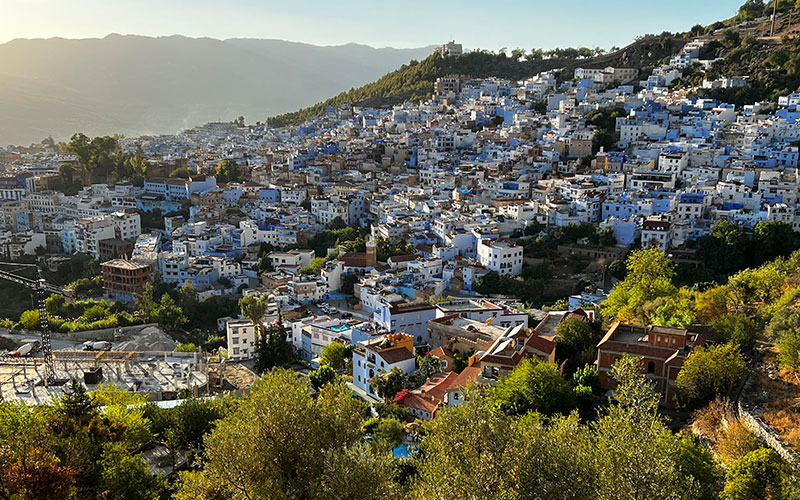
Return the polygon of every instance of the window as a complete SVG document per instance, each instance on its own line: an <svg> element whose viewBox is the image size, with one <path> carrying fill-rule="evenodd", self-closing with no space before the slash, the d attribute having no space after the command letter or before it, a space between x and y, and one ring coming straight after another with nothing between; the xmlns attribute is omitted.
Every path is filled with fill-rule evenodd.
<svg viewBox="0 0 800 500"><path fill-rule="evenodd" d="M649 361L647 367L647 373L650 374L654 374L655 372L655 364L653 361Z"/></svg>

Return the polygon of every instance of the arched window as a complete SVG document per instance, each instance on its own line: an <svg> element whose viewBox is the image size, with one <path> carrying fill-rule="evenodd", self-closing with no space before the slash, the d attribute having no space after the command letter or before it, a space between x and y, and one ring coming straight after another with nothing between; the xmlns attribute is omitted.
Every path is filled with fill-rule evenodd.
<svg viewBox="0 0 800 500"><path fill-rule="evenodd" d="M653 374L655 371L655 363L651 361L649 361L647 367L647 373L649 374Z"/></svg>

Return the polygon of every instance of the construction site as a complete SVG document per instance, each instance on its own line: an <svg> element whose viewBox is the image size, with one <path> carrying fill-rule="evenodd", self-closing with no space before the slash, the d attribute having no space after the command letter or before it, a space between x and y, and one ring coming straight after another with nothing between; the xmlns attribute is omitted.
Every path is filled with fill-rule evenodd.
<svg viewBox="0 0 800 500"><path fill-rule="evenodd" d="M104 331L85 332L63 338L53 335L50 367L45 355L37 353L14 357L15 350L31 343L31 339L12 332L0 332L0 340L7 353L0 356L0 398L4 401L16 401L29 405L47 404L62 394L71 379L78 378L91 392L101 385L115 385L121 389L146 396L149 401L173 400L179 397L208 395L225 391L245 390L255 379L255 375L243 365L229 364L222 358L210 358L201 352L174 352L178 344L156 325L144 325ZM109 350L83 350L99 340L108 344Z"/></svg>
<svg viewBox="0 0 800 500"><path fill-rule="evenodd" d="M161 401L193 396L207 395L224 391L239 392L247 390L256 376L241 364L226 366L227 360L221 357L210 358L202 352L175 352L179 344L156 324L121 327L110 329L58 334L50 331L45 298L52 294L64 296L69 302L73 297L73 291L53 284L44 279L41 268L37 264L7 263L0 264L14 266L13 270L0 269L0 279L20 284L34 291L38 299L39 332L18 332L0 329L0 401L15 401L30 405L46 404L60 397L73 379L80 380L90 392L102 385L114 385L121 389L146 396L149 401ZM35 271L36 278L18 273L24 271Z"/></svg>

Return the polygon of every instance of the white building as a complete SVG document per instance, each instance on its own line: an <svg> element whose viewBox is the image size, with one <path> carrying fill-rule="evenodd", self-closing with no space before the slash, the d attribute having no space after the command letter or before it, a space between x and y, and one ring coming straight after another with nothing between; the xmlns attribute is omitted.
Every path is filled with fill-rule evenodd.
<svg viewBox="0 0 800 500"><path fill-rule="evenodd" d="M505 240L492 240L482 239L478 241L477 251L479 262L485 267L491 271L495 271L502 275L509 275L516 276L520 275L522 271L523 251L522 247Z"/></svg>
<svg viewBox="0 0 800 500"><path fill-rule="evenodd" d="M390 372L393 368L398 368L408 375L415 370L415 356L413 350L413 338L406 334L396 333L376 337L365 342L363 346L356 348L353 352L353 383L370 396L378 400L383 400L375 392L371 385L371 380L377 375Z"/></svg>
<svg viewBox="0 0 800 500"><path fill-rule="evenodd" d="M227 350L231 360L238 361L254 358L256 341L258 337L258 332L256 326L248 319L235 319L228 321L226 326L227 346Z"/></svg>

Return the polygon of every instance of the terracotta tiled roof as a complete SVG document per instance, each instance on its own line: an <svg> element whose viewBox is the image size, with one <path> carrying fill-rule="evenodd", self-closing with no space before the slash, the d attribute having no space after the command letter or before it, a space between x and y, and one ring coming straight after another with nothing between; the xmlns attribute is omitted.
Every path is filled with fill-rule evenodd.
<svg viewBox="0 0 800 500"><path fill-rule="evenodd" d="M398 348L380 352L377 354L389 364L393 364L410 359L414 357L413 353L407 349L403 348Z"/></svg>

